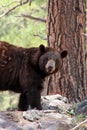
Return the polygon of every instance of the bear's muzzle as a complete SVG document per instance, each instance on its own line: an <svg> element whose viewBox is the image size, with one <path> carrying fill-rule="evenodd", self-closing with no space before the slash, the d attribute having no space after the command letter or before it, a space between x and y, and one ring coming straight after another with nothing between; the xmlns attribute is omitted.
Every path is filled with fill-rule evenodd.
<svg viewBox="0 0 87 130"><path fill-rule="evenodd" d="M52 59L48 61L45 66L45 71L48 73L53 73L55 70L55 61Z"/></svg>

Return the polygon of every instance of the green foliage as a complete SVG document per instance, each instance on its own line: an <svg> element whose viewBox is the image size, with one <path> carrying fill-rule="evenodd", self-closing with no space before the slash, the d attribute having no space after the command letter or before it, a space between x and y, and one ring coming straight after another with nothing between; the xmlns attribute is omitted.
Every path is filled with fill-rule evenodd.
<svg viewBox="0 0 87 130"><path fill-rule="evenodd" d="M68 113L68 114L72 116L76 114L75 113L73 109L70 110L66 112Z"/></svg>
<svg viewBox="0 0 87 130"><path fill-rule="evenodd" d="M10 110L14 108L17 108L18 100L19 95L18 94L14 94L7 91L5 92L1 92L0 95L0 111L4 111L8 109L10 109Z"/></svg>
<svg viewBox="0 0 87 130"><path fill-rule="evenodd" d="M22 17L18 17L22 14L27 14L31 15L35 17L45 18L46 16L46 9L43 8L46 8L46 0L41 1L39 0L35 1L34 0L31 4L31 6L29 6L29 4L22 5L22 6L9 13L8 15L1 18L0 21L0 40L4 40L16 45L26 47L37 46L41 44L45 44L46 46L47 42L47 41L42 39L39 37L38 37L34 35L39 35L44 38L46 38L46 24L39 21L35 21L27 18ZM4 2L0 1L0 4L2 8L1 9L0 14L4 14L2 13L7 11L5 10L8 10L14 6L18 4L17 3L9 4L7 3L11 3L12 0L5 0ZM5 7L2 7L2 5L5 6ZM6 5L10 5L8 6L6 7Z"/></svg>

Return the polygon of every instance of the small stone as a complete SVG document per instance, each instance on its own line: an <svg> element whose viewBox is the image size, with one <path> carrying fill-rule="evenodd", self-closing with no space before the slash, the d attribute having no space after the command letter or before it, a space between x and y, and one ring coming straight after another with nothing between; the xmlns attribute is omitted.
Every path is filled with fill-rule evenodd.
<svg viewBox="0 0 87 130"><path fill-rule="evenodd" d="M43 116L43 112L38 110L29 110L24 112L23 113L23 117L27 120L31 121L38 120Z"/></svg>

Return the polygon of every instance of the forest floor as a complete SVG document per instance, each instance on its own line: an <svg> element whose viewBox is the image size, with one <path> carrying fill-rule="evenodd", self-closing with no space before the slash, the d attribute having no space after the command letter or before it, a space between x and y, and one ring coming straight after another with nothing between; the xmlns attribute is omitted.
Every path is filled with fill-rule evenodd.
<svg viewBox="0 0 87 130"><path fill-rule="evenodd" d="M66 97L62 97L61 95L54 95L52 96L43 96L42 99L42 104L43 110L40 111L35 109L22 112L20 111L14 110L16 111L8 111L0 112L0 130L87 130L87 117L82 116L81 114L79 115L75 115L74 112L74 105L68 103L68 101Z"/></svg>

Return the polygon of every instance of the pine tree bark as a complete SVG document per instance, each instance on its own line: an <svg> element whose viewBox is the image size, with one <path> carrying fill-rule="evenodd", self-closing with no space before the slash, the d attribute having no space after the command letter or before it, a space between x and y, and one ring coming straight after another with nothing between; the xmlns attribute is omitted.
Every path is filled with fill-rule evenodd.
<svg viewBox="0 0 87 130"><path fill-rule="evenodd" d="M48 15L47 20L48 38L48 45L61 51L61 50L66 49L68 50L68 55L66 59L64 59L63 66L63 68L60 73L58 73L50 77L48 81L48 94L54 94L58 93L64 96L68 97L69 101L71 101L81 100L87 95L86 78L86 74L85 55L85 38L83 34L85 31L86 24L85 16L86 18L85 9L85 0L48 0Z"/></svg>

